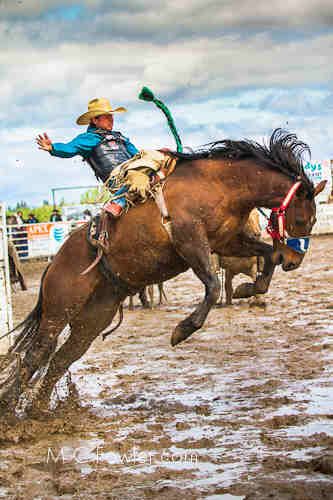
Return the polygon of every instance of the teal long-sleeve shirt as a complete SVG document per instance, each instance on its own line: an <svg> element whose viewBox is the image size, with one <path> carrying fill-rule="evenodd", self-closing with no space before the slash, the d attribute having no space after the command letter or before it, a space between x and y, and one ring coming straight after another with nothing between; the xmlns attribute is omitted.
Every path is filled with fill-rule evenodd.
<svg viewBox="0 0 333 500"><path fill-rule="evenodd" d="M68 143L53 143L51 152L49 153L53 156L64 158L69 158L73 157L80 154L83 158L87 158L94 147L98 146L102 140L102 136L95 132L97 128L90 125L85 133L80 134ZM139 150L127 139L125 145L127 150L131 156L134 156Z"/></svg>

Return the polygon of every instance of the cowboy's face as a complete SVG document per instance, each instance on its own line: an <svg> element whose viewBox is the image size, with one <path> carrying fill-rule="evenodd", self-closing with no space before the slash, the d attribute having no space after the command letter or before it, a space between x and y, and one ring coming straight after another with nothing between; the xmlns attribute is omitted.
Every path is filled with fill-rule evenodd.
<svg viewBox="0 0 333 500"><path fill-rule="evenodd" d="M92 123L98 128L106 130L112 130L113 126L113 115L111 114L104 114L96 117L92 118Z"/></svg>

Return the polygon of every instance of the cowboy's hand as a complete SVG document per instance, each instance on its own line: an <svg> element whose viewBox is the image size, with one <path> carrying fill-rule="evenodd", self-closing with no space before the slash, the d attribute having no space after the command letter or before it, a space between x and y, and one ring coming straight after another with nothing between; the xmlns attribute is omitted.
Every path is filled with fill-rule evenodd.
<svg viewBox="0 0 333 500"><path fill-rule="evenodd" d="M149 190L150 184L149 176L145 174L136 170L130 170L127 174L127 183L129 187L129 192L139 194L141 198L145 198Z"/></svg>
<svg viewBox="0 0 333 500"><path fill-rule="evenodd" d="M42 134L41 134L36 137L36 141L38 145L38 148L49 152L52 151L52 142L46 133Z"/></svg>

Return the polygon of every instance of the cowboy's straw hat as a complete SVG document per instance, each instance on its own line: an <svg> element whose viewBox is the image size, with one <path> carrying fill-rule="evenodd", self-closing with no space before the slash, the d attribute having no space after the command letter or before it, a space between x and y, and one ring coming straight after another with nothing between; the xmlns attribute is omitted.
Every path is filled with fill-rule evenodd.
<svg viewBox="0 0 333 500"><path fill-rule="evenodd" d="M80 116L78 118L76 122L79 125L84 125L89 124L92 118L104 114L112 114L118 112L125 112L128 110L123 107L119 107L115 109L112 108L110 103L108 99L104 98L96 98L88 102L88 111Z"/></svg>

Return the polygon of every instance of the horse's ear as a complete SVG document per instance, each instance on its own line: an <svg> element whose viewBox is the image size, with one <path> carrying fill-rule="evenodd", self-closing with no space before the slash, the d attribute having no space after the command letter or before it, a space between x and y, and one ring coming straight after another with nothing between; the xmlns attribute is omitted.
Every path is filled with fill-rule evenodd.
<svg viewBox="0 0 333 500"><path fill-rule="evenodd" d="M318 194L322 192L326 185L327 181L328 180L324 180L322 181L318 184L317 185L314 190L314 197L318 195Z"/></svg>

